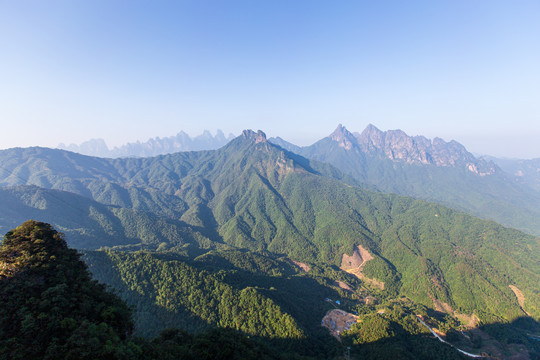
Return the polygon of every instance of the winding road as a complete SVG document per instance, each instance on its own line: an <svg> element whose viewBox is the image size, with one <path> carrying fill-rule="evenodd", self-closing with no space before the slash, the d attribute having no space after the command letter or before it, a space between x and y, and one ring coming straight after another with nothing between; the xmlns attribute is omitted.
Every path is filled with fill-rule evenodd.
<svg viewBox="0 0 540 360"><path fill-rule="evenodd" d="M456 347L450 343L449 343L443 339L436 333L417 315L416 317L420 322L423 325L430 330L431 333L440 341L451 346L461 353L467 356L475 358L485 358L485 356L469 353Z"/></svg>

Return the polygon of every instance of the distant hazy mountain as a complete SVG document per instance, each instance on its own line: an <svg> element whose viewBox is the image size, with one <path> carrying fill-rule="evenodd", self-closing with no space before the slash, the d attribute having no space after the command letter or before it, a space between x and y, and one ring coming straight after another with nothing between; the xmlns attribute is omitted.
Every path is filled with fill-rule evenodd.
<svg viewBox="0 0 540 360"><path fill-rule="evenodd" d="M363 182L374 185L383 191L401 194L438 202L466 212L535 234L540 234L540 192L520 185L493 162L473 155L462 145L455 141L447 142L439 138L431 140L421 136L409 136L401 130L381 131L371 124L361 133L352 133L340 124L333 133L310 146L300 147L291 144L281 139L270 139L270 141L308 158L329 163Z"/></svg>
<svg viewBox="0 0 540 360"><path fill-rule="evenodd" d="M540 192L540 158L532 159L513 159L499 158L487 156L483 156L485 159L493 162L506 172L512 175L517 183L528 186Z"/></svg>
<svg viewBox="0 0 540 360"><path fill-rule="evenodd" d="M188 151L211 150L219 148L223 146L235 137L232 133L227 136L219 129L214 137L209 131L205 130L201 135L192 138L186 133L182 131L175 136L162 138L158 137L150 139L145 142L140 142L128 143L110 150L103 139L94 139L84 142L79 145L74 144L66 145L62 143L58 145L59 149L67 150L91 156L117 158L118 157L146 157L172 153L182 151Z"/></svg>

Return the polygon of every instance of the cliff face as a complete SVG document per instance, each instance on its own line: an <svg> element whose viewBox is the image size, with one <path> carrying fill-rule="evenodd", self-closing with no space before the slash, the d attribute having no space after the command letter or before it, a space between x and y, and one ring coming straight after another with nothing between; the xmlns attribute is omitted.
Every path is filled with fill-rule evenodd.
<svg viewBox="0 0 540 360"><path fill-rule="evenodd" d="M352 133L349 132L345 127L340 124L339 124L335 131L331 134L330 134L329 138L337 142L339 146L344 148L348 150L351 150L356 144L357 146L357 141Z"/></svg>
<svg viewBox="0 0 540 360"><path fill-rule="evenodd" d="M478 159L466 150L464 146L455 141L447 142L440 138L436 138L432 140L422 136L409 136L401 130L382 131L370 124L363 132L353 134L340 124L337 129L328 137L347 150L355 149L364 153L369 156L386 158L411 164L418 164L453 167L462 167L481 176L491 175L497 171L496 165L483 159Z"/></svg>

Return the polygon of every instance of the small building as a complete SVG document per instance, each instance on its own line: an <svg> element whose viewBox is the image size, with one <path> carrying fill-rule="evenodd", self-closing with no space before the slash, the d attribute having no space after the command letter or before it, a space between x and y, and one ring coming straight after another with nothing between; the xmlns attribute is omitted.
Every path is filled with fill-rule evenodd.
<svg viewBox="0 0 540 360"><path fill-rule="evenodd" d="M340 300L336 300L335 303L339 305L341 304Z"/></svg>

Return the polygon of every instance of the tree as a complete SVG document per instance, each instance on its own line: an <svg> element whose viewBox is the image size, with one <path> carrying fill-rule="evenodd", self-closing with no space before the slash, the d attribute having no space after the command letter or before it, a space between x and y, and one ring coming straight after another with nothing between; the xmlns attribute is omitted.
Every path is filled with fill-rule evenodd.
<svg viewBox="0 0 540 360"><path fill-rule="evenodd" d="M107 291L104 285L99 284L91 278L86 266L79 258L77 251L68 248L63 236L46 223L29 220L6 234L0 247L0 358L19 359L126 359L136 357L140 350L129 338L133 330L133 324L128 306L114 294Z"/></svg>

